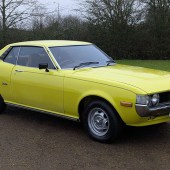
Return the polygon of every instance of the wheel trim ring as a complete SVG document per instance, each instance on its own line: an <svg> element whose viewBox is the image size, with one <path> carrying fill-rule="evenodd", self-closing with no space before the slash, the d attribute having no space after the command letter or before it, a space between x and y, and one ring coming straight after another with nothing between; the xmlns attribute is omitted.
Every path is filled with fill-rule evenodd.
<svg viewBox="0 0 170 170"><path fill-rule="evenodd" d="M96 135L101 137L102 136L106 135L109 129L110 125L109 118L106 112L107 111L105 111L102 109L98 107L95 107L97 108L93 108L92 111L91 109L88 115L88 125L92 133Z"/></svg>

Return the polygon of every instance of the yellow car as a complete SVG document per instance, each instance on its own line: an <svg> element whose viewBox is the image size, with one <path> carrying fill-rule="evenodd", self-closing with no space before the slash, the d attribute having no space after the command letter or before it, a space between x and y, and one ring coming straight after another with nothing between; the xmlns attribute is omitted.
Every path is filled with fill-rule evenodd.
<svg viewBox="0 0 170 170"><path fill-rule="evenodd" d="M119 135L124 124L131 126L145 126L170 121L170 73L166 72L138 67L127 66L118 64L106 54L94 45L86 42L68 41L34 41L30 42L23 42L8 45L0 51L0 112L4 111L6 105L14 106L39 111L45 113L63 117L82 122L88 134L94 139L101 142L111 142Z"/></svg>

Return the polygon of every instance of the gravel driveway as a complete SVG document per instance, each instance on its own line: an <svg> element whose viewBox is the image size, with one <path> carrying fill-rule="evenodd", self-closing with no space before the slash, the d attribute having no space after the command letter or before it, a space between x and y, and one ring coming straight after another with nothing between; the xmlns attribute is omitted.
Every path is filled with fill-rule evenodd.
<svg viewBox="0 0 170 170"><path fill-rule="evenodd" d="M124 133L116 143L110 144L103 144L93 141L87 136L79 123L74 122L36 112L9 107L0 117L0 170L74 170L78 169L79 170L83 169L92 170L139 170L158 170L170 170L170 123L166 123L149 127L137 128L127 127Z"/></svg>

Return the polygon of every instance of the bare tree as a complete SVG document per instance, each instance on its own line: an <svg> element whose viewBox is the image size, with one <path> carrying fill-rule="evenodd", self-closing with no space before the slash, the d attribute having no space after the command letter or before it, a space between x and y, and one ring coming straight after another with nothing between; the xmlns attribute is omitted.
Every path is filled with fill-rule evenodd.
<svg viewBox="0 0 170 170"><path fill-rule="evenodd" d="M86 11L86 17L88 20L92 20L93 22L98 23L108 22L111 24L114 22L121 23L134 24L134 23L139 21L140 20L141 12L141 5L140 1L136 0L84 0L84 3L83 3L87 10Z"/></svg>
<svg viewBox="0 0 170 170"><path fill-rule="evenodd" d="M0 3L0 18L2 22L3 39L3 43L4 43L6 42L6 38L7 30L10 28L16 27L20 24L25 20L29 18L33 8L36 2L35 0L1 0Z"/></svg>
<svg viewBox="0 0 170 170"><path fill-rule="evenodd" d="M122 56L127 51L127 44L130 44L131 40L131 35L133 31L133 27L138 24L141 20L142 14L142 9L141 4L139 0L84 0L84 4L83 6L85 10L86 18L89 22L90 32L94 32L91 36L93 35L94 42L101 47L107 49L112 56L114 55L117 56ZM103 39L105 39L107 43L103 44ZM110 44L109 46L106 44Z"/></svg>
<svg viewBox="0 0 170 170"><path fill-rule="evenodd" d="M146 4L147 11L146 20L149 22L160 22L160 24L165 24L169 23L170 19L170 0L141 0L142 2Z"/></svg>
<svg viewBox="0 0 170 170"><path fill-rule="evenodd" d="M32 20L31 18L32 23L32 27L37 29L37 28L42 29L42 28L47 26L53 22L58 21L61 19L61 16L58 10L59 10L58 7L53 10L49 10L45 5L46 4L37 4L36 6L35 4L35 9L31 11L33 12L31 14Z"/></svg>

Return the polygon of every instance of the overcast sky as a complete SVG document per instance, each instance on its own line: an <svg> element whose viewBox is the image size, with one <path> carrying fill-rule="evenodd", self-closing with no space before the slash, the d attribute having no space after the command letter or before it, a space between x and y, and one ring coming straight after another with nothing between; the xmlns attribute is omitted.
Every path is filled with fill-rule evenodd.
<svg viewBox="0 0 170 170"><path fill-rule="evenodd" d="M55 9L53 8L58 9L58 3L60 8L60 12L62 15L75 14L73 15L78 15L78 14L75 9L78 8L79 5L77 4L81 1L75 0L49 0L51 1L47 0L38 0L40 3L48 5L45 7L47 7L51 10Z"/></svg>

